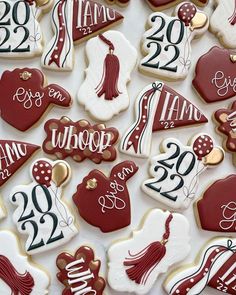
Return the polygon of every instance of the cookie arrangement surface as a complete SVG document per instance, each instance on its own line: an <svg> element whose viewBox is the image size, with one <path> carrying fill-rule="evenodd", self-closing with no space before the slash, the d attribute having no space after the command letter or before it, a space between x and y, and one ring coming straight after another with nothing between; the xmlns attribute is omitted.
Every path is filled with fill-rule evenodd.
<svg viewBox="0 0 236 295"><path fill-rule="evenodd" d="M232 0L142 0L5 0L0 3L0 187L0 293L4 295L86 295L113 295L144 294L153 295L236 294L236 189L236 101L236 44L235 40L236 16L236 1Z"/></svg>

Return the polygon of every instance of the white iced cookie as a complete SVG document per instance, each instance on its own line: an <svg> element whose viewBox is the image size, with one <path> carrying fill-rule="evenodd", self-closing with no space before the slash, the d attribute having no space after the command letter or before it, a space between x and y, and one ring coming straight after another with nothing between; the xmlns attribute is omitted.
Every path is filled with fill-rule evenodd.
<svg viewBox="0 0 236 295"><path fill-rule="evenodd" d="M227 238L226 237L212 240L203 248L194 265L188 265L174 271L174 273L170 275L164 284L164 287L167 293L171 295L184 295L207 294L209 293L204 289L208 286L225 294L236 294L236 277L235 273L236 257L235 248L236 250L236 239Z"/></svg>
<svg viewBox="0 0 236 295"><path fill-rule="evenodd" d="M77 234L77 229L74 223L74 219L65 203L61 201L62 193L62 187L69 181L71 173L69 165L65 161L59 160L54 162L44 158L38 160L33 163L30 170L32 181L29 185L20 185L14 188L13 189L10 194L10 200L17 208L13 215L13 220L16 225L19 232L28 236L25 245L25 251L30 254L40 253L59 246L69 241L73 236Z"/></svg>
<svg viewBox="0 0 236 295"><path fill-rule="evenodd" d="M86 71L86 77L78 92L78 100L80 104L84 105L86 109L94 119L102 121L107 121L120 112L128 108L129 104L129 98L127 90L127 84L130 80L130 75L135 66L137 58L137 51L125 37L123 34L117 31L110 31L89 40L86 45L86 54L88 59L89 65Z"/></svg>
<svg viewBox="0 0 236 295"><path fill-rule="evenodd" d="M2 201L0 201L0 221L6 217L6 210L2 203Z"/></svg>
<svg viewBox="0 0 236 295"><path fill-rule="evenodd" d="M184 209L188 208L195 196L197 189L199 176L205 171L207 167L214 166L222 162L224 158L224 151L219 147L214 146L212 138L206 134L197 134L192 140L190 145L183 145L179 140L172 138L165 139L162 144L161 149L162 153L156 156L151 159L150 174L153 178L147 180L143 182L142 187L143 191L156 200L174 209Z"/></svg>
<svg viewBox="0 0 236 295"><path fill-rule="evenodd" d="M137 294L147 294L153 286L159 275L166 272L170 266L184 259L188 254L190 250L189 239L190 241L189 230L189 224L187 220L183 215L175 213L165 212L159 209L152 209L147 215L141 229L134 231L132 237L126 240L113 244L108 251L109 264L108 277L108 283L114 290L122 292L133 292Z"/></svg>
<svg viewBox="0 0 236 295"><path fill-rule="evenodd" d="M14 294L27 295L41 295L48 294L49 278L47 274L44 271L37 267L35 263L31 264L26 256L21 254L20 251L18 241L15 235L9 231L0 231L0 241L1 239L0 248L0 286L1 294L8 295Z"/></svg>
<svg viewBox="0 0 236 295"><path fill-rule="evenodd" d="M185 79L189 71L191 64L191 44L192 40L198 37L207 31L209 23L208 16L197 8L193 3L185 2L177 6L175 13L173 17L159 12L152 13L149 17L147 23L148 29L143 36L141 41L142 45L141 49L144 56L140 63L139 68L141 72L168 80L174 80Z"/></svg>
<svg viewBox="0 0 236 295"><path fill-rule="evenodd" d="M210 21L210 30L218 37L220 41L225 47L235 49L236 47L236 4L235 0L214 0L214 2L216 6L215 10L212 15Z"/></svg>
<svg viewBox="0 0 236 295"><path fill-rule="evenodd" d="M44 12L47 12L51 6L52 0L47 0L43 1L39 0L6 0L0 2L0 41L0 57L15 58L23 58L32 57L41 54L42 50L43 41L43 37L39 22L40 18Z"/></svg>

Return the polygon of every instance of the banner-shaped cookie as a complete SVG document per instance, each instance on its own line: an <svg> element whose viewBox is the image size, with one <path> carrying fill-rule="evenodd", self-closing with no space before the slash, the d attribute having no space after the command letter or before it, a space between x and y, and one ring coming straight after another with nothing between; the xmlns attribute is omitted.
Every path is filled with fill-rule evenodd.
<svg viewBox="0 0 236 295"><path fill-rule="evenodd" d="M137 98L135 104L135 110L136 118L135 122L126 132L123 136L121 141L120 148L121 152L139 157L148 157L151 149L152 136L152 132L171 129L173 128L190 126L208 122L207 118L203 114L197 107L181 95L163 83L157 81L144 88Z"/></svg>
<svg viewBox="0 0 236 295"><path fill-rule="evenodd" d="M54 155L59 159L64 159L69 156L73 158L75 161L80 162L87 158L95 163L99 163L102 161L115 161L117 153L114 146L119 136L118 130L114 128L108 128L103 124L92 125L86 120L80 120L76 122L71 121L68 117L63 117L59 120L55 119L48 120L45 124L44 128L47 135L46 139L44 140L43 147L44 152L48 154Z"/></svg>

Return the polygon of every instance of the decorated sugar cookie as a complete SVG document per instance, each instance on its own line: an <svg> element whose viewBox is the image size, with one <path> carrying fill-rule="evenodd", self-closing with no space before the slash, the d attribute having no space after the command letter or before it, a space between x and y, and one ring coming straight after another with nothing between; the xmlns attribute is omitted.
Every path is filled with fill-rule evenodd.
<svg viewBox="0 0 236 295"><path fill-rule="evenodd" d="M197 201L196 205L196 209L197 217L199 224L204 230L222 232L236 232L236 185L236 173L223 179L218 180L211 185L204 193L201 199Z"/></svg>
<svg viewBox="0 0 236 295"><path fill-rule="evenodd" d="M0 248L0 282L1 294L8 295L12 294L19 295L43 295L48 294L49 278L47 274L38 266L34 263L31 263L27 257L20 252L19 245L18 241L16 237L12 232L8 231L0 231L0 241L1 239Z"/></svg>
<svg viewBox="0 0 236 295"><path fill-rule="evenodd" d="M141 61L139 66L140 72L168 80L174 80L185 79L189 71L191 64L191 44L192 40L198 37L207 31L208 27L208 16L197 8L193 3L185 2L176 7L175 16L171 16L158 12L153 13L149 16L147 25L148 29L143 36L141 43L142 43L142 52L144 56Z"/></svg>
<svg viewBox="0 0 236 295"><path fill-rule="evenodd" d="M10 201L17 207L13 215L13 220L17 227L18 231L22 234L28 235L25 245L25 251L30 254L40 253L62 245L70 240L73 236L77 234L77 229L74 223L74 219L65 203L61 199L63 186L69 181L71 173L69 165L64 161L52 161L43 158L35 161L30 168L32 181L29 185L21 185L14 187L10 194Z"/></svg>
<svg viewBox="0 0 236 295"><path fill-rule="evenodd" d="M58 85L55 84L45 85L45 78L43 74L40 70L32 68L26 68L20 69L18 68L12 71L5 71L2 76L0 82L0 92L2 96L0 102L1 118L20 131L25 131L35 124L43 115L50 105L57 105L63 107L69 107L72 101L69 93L64 89Z"/></svg>
<svg viewBox="0 0 236 295"><path fill-rule="evenodd" d="M86 53L89 63L88 67L86 70L86 77L78 92L78 102L83 105L93 118L100 121L107 121L120 112L128 108L129 104L129 98L127 90L127 84L130 79L130 75L136 63L137 57L137 51L124 36L123 34L117 31L110 31L91 39L87 42L86 49Z"/></svg>
<svg viewBox="0 0 236 295"><path fill-rule="evenodd" d="M208 286L225 294L236 294L236 278L235 274L236 256L236 239L226 238L219 238L211 241L203 248L200 255L193 265L189 265L174 272L166 281L164 285L167 294L174 295L208 294L205 289Z"/></svg>
<svg viewBox="0 0 236 295"><path fill-rule="evenodd" d="M166 9L175 5L183 1L181 0L146 0L148 4L149 4L152 9L152 10L156 11ZM207 4L208 2L208 0L192 0L195 4L199 6L203 6Z"/></svg>
<svg viewBox="0 0 236 295"><path fill-rule="evenodd" d="M0 140L0 187L26 162L40 147L39 146L24 142L9 140Z"/></svg>
<svg viewBox="0 0 236 295"><path fill-rule="evenodd" d="M82 218L92 225L97 227L104 232L111 232L125 227L129 225L131 220L131 214L129 193L126 182L137 172L138 168L133 161L124 161L113 167L109 177L108 177L98 170L93 170L84 178L82 183L77 186L77 191L73 196L73 200Z"/></svg>
<svg viewBox="0 0 236 295"><path fill-rule="evenodd" d="M195 71L196 73L195 77L193 81L193 85L202 98L208 103L216 102L228 99L234 97L236 94L236 83L235 79L236 73L235 67L236 57L235 52L214 46L213 48L199 59L197 63Z"/></svg>
<svg viewBox="0 0 236 295"><path fill-rule="evenodd" d="M1 199L0 202L0 221L6 217L6 210L3 204L2 203Z"/></svg>
<svg viewBox="0 0 236 295"><path fill-rule="evenodd" d="M122 138L120 146L120 151L124 153L139 157L148 157L150 153L151 147L152 132L199 124L208 122L207 119L199 109L181 95L163 83L157 81L144 88L137 98L136 100L135 107L136 119L134 123L125 133Z"/></svg>
<svg viewBox="0 0 236 295"><path fill-rule="evenodd" d="M225 149L233 154L233 162L236 166L236 101L234 101L230 109L220 109L214 113L214 118L218 124L217 131L225 136L225 138L224 145Z"/></svg>
<svg viewBox="0 0 236 295"><path fill-rule="evenodd" d="M125 6L129 4L130 0L105 0L110 4L117 4L121 6Z"/></svg>
<svg viewBox="0 0 236 295"><path fill-rule="evenodd" d="M109 266L108 273L108 283L114 290L122 292L133 292L137 294L147 294L151 289L160 274L167 272L169 267L182 260L187 256L190 250L189 239L190 241L189 230L189 225L188 221L183 215L175 213L165 212L159 209L152 209L146 216L141 229L135 230L130 238L113 244L108 251Z"/></svg>
<svg viewBox="0 0 236 295"><path fill-rule="evenodd" d="M113 9L91 0L74 0L70 1L62 0L55 0L54 6L52 12L52 23L54 35L46 47L42 56L42 66L54 70L68 71L73 69L74 59L74 44L81 42L117 23L123 20L123 16Z"/></svg>
<svg viewBox="0 0 236 295"><path fill-rule="evenodd" d="M236 30L236 4L235 0L214 0L215 5L216 7L211 17L210 22L210 29L216 36L223 45L224 47L234 49L236 48L236 36L235 38Z"/></svg>
<svg viewBox="0 0 236 295"><path fill-rule="evenodd" d="M224 158L224 152L221 148L214 145L213 140L209 135L201 133L195 136L192 140L190 145L183 145L179 140L172 138L168 138L163 141L161 149L162 153L156 156L151 159L150 174L153 178L147 180L143 182L142 187L143 191L156 200L174 209L184 209L188 208L195 196L197 189L199 176L209 167L213 167L222 162Z"/></svg>
<svg viewBox="0 0 236 295"><path fill-rule="evenodd" d="M57 277L60 282L66 286L63 292L64 295L90 294L102 295L106 285L105 281L99 274L101 264L100 260L95 260L94 253L93 249L87 246L81 246L76 252L74 256L66 252L61 253L56 259L56 263L59 270Z"/></svg>
<svg viewBox="0 0 236 295"><path fill-rule="evenodd" d="M67 117L63 117L59 120L55 119L48 120L44 126L47 136L43 143L43 148L44 152L55 156L60 159L63 159L70 156L77 162L81 162L87 157L95 163L99 163L102 161L115 161L117 153L114 146L120 134L116 128L108 128L103 124L92 125L86 120L81 120L74 122Z"/></svg>
<svg viewBox="0 0 236 295"><path fill-rule="evenodd" d="M0 22L0 37L1 41L0 48L0 57L15 58L23 58L32 57L41 54L42 50L43 41L43 37L39 22L42 13L47 12L51 6L52 0L4 0L6 1L1 1L0 6L1 13Z"/></svg>

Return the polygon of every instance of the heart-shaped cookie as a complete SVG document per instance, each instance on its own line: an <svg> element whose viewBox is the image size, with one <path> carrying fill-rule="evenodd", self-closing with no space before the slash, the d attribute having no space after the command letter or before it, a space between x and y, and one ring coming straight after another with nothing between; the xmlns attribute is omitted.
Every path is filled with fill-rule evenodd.
<svg viewBox="0 0 236 295"><path fill-rule="evenodd" d="M133 161L125 161L118 164L111 169L110 177L108 177L98 170L93 170L84 178L82 183L78 185L77 190L73 197L73 200L78 209L81 216L83 218L90 224L100 228L104 232L111 232L120 229L129 225L131 217L130 208L130 202L129 193L125 182L136 173L138 168Z"/></svg>

